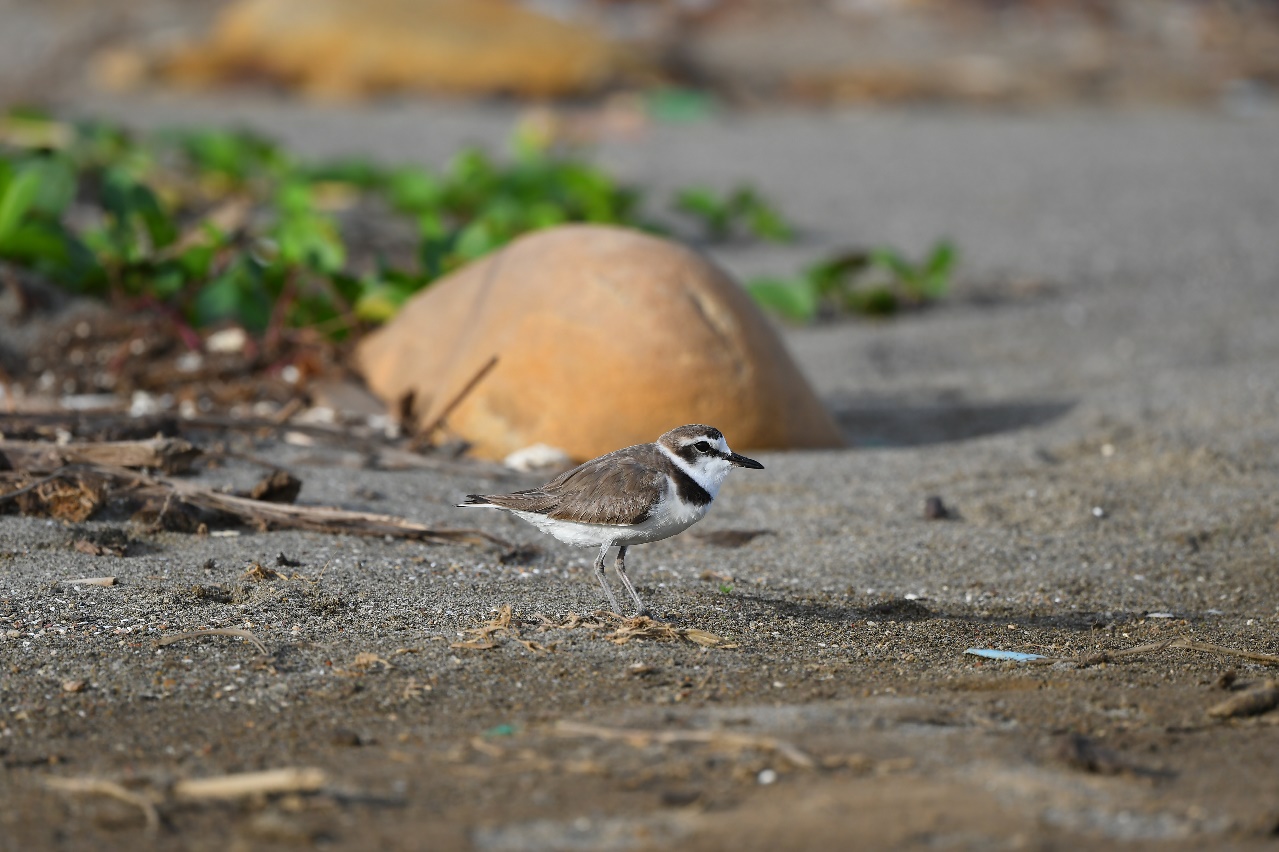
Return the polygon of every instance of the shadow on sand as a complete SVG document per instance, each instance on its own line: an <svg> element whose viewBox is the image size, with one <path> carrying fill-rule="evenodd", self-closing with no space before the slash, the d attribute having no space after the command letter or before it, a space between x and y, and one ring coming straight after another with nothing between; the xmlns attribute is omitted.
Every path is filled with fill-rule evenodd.
<svg viewBox="0 0 1279 852"><path fill-rule="evenodd" d="M908 447L963 440L1042 425L1063 416L1074 407L1075 401L1033 400L988 404L941 400L926 402L881 397L828 400L828 407L850 448Z"/></svg>

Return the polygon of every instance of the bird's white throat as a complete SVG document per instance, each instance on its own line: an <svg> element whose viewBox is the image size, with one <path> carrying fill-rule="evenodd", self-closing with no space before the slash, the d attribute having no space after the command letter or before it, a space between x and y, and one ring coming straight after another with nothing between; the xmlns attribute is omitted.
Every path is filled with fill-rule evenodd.
<svg viewBox="0 0 1279 852"><path fill-rule="evenodd" d="M723 459L712 456L701 457L698 464L690 464L662 444L658 444L659 450L675 465L686 473L714 499L717 495L725 479L732 467L731 463ZM728 451L725 444L724 450Z"/></svg>

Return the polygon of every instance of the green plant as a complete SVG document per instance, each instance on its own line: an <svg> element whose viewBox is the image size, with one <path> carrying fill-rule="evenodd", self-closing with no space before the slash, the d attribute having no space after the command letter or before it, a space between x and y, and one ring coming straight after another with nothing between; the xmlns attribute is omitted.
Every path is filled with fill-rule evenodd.
<svg viewBox="0 0 1279 852"><path fill-rule="evenodd" d="M681 190L676 194L675 209L700 221L706 239L720 241L741 234L768 241L785 242L793 239L793 230L775 209L750 187L740 187L722 196L707 188L695 187Z"/></svg>
<svg viewBox="0 0 1279 852"><path fill-rule="evenodd" d="M192 328L230 321L272 339L306 327L336 339L389 319L407 299L442 275L530 231L566 222L614 223L661 233L677 230L680 217L698 222L704 239L790 240L794 231L774 207L749 186L719 194L700 187L680 190L667 208L675 219L649 216L643 192L579 157L549 148L530 135L515 137L511 158L502 161L476 148L463 150L443 169L388 167L358 159L302 164L275 142L250 132L215 129L166 131L140 137L103 122L63 123L35 113L12 113L0 119L0 258L35 270L76 291L161 310ZM750 289L761 304L796 320L810 319L826 309L889 312L904 304L921 304L945 292L955 256L949 246L918 266L884 250L819 262L794 279L752 282ZM369 253L346 232L352 221L380 221L395 216L412 224L416 247L396 263ZM862 277L874 269L887 282L863 287Z"/></svg>
<svg viewBox="0 0 1279 852"><path fill-rule="evenodd" d="M810 266L793 278L757 278L748 283L747 288L755 300L763 306L788 319L807 323L823 313L850 312L875 316L890 315L905 308L917 308L941 298L949 291L959 255L951 243L943 241L936 244L922 261L914 264L895 251L884 248L841 254Z"/></svg>

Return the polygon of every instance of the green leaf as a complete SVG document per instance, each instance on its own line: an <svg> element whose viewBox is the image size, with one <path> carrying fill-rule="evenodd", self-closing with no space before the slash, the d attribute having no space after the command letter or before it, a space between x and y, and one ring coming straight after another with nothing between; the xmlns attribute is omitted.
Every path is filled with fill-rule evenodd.
<svg viewBox="0 0 1279 852"><path fill-rule="evenodd" d="M49 223L36 221L22 224L12 229L0 239L0 256L42 268L56 273L64 270L71 260L67 238L61 229Z"/></svg>
<svg viewBox="0 0 1279 852"><path fill-rule="evenodd" d="M331 220L318 216L289 217L280 222L272 232L278 246L280 262L287 266L304 266L329 274L339 272L345 263L345 248L335 225Z"/></svg>
<svg viewBox="0 0 1279 852"><path fill-rule="evenodd" d="M330 162L302 168L297 171L298 176L309 183L328 182L347 184L367 191L381 188L385 178L383 170L369 160L352 158Z"/></svg>
<svg viewBox="0 0 1279 852"><path fill-rule="evenodd" d="M501 245L501 241L490 222L483 219L478 219L462 229L459 234L454 249L462 260L474 260L486 254Z"/></svg>
<svg viewBox="0 0 1279 852"><path fill-rule="evenodd" d="M368 282L364 291L354 303L354 310L357 317L365 322L382 323L394 317L413 292L407 285L378 280Z"/></svg>
<svg viewBox="0 0 1279 852"><path fill-rule="evenodd" d="M13 236L35 205L40 191L40 175L36 169L18 169L9 179L3 189L3 194L0 198L0 247Z"/></svg>
<svg viewBox="0 0 1279 852"><path fill-rule="evenodd" d="M734 217L744 219L749 230L758 238L778 242L787 242L793 238L792 227L751 187L739 187L728 201L728 206Z"/></svg>
<svg viewBox="0 0 1279 852"><path fill-rule="evenodd" d="M295 180L288 182L281 186L275 197L275 204L282 214L291 215L300 215L313 213L315 206L312 188L305 182Z"/></svg>
<svg viewBox="0 0 1279 852"><path fill-rule="evenodd" d="M761 306L790 320L798 322L808 322L816 317L820 304L819 293L811 280L805 277L790 280L770 278L755 279L747 283L746 288L751 297Z"/></svg>
<svg viewBox="0 0 1279 852"><path fill-rule="evenodd" d="M288 161L281 149L273 142L252 132L204 129L167 134L167 138L176 142L192 164L201 170L223 176L237 182L242 182L257 174L281 174L287 167Z"/></svg>
<svg viewBox="0 0 1279 852"><path fill-rule="evenodd" d="M827 296L843 290L851 286L852 279L866 269L869 263L869 257L865 252L851 251L840 254L808 267L803 275L811 281L819 296Z"/></svg>
<svg viewBox="0 0 1279 852"><path fill-rule="evenodd" d="M237 321L249 330L259 332L265 329L270 319L273 301L268 292L268 284L273 283L275 292L279 292L282 274L261 267L246 256L234 263L222 274L202 287L191 304L192 319L197 326L206 326L229 319ZM273 277L274 281L268 282L267 277Z"/></svg>
<svg viewBox="0 0 1279 852"><path fill-rule="evenodd" d="M394 207L402 212L413 213L422 213L436 209L442 201L443 191L438 180L425 170L417 168L405 168L394 171L388 178L389 200Z"/></svg>
<svg viewBox="0 0 1279 852"><path fill-rule="evenodd" d="M710 95L700 90L681 88L664 88L651 92L647 97L647 108L650 115L657 121L667 123L689 123L707 119L713 114L715 107L714 101Z"/></svg>
<svg viewBox="0 0 1279 852"><path fill-rule="evenodd" d="M886 316L896 313L900 308L899 300L895 292L886 286L877 286L859 290L854 290L845 294L845 307L854 312L872 316Z"/></svg>
<svg viewBox="0 0 1279 852"><path fill-rule="evenodd" d="M728 202L718 196L710 189L695 187L678 191L675 201L676 209L699 219L708 236L714 239L721 239L727 236L731 222L731 212Z"/></svg>
<svg viewBox="0 0 1279 852"><path fill-rule="evenodd" d="M957 263L957 253L953 245L947 241L942 241L935 246L932 253L926 262L919 295L928 300L934 300L943 297L949 291L954 270Z"/></svg>
<svg viewBox="0 0 1279 852"><path fill-rule="evenodd" d="M243 297L237 273L229 271L203 286L197 295L193 305L194 314L197 325L210 325L219 321L236 316L240 308Z"/></svg>
<svg viewBox="0 0 1279 852"><path fill-rule="evenodd" d="M898 281L908 281L914 279L917 274L915 267L893 249L885 248L876 248L871 251L869 256L872 264L884 269L897 277Z"/></svg>
<svg viewBox="0 0 1279 852"><path fill-rule="evenodd" d="M36 173L39 183L39 189L32 208L34 212L50 218L58 218L75 198L77 183L76 175L73 166L66 157L59 155L46 155L29 160L24 169Z"/></svg>
<svg viewBox="0 0 1279 852"><path fill-rule="evenodd" d="M169 215L161 206L157 197L149 188L142 184L135 184L132 189L132 207L144 225L150 238L152 249L157 250L169 246L178 237L178 228Z"/></svg>

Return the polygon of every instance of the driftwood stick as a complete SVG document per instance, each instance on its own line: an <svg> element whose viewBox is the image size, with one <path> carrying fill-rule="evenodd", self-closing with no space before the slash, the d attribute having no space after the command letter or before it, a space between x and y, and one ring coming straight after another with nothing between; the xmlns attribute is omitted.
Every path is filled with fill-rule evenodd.
<svg viewBox="0 0 1279 852"><path fill-rule="evenodd" d="M170 473L180 473L189 470L192 462L202 453L197 447L180 438L155 437L147 440L129 441L82 442L60 445L37 441L16 441L0 440L0 453L14 470L41 473L53 471L71 464L84 464L157 469Z"/></svg>
<svg viewBox="0 0 1279 852"><path fill-rule="evenodd" d="M43 782L48 789L66 793L92 795L105 795L137 807L142 811L146 821L147 830L152 833L160 827L160 817L155 804L148 798L128 790L118 783L109 780L87 777L55 777L46 777Z"/></svg>
<svg viewBox="0 0 1279 852"><path fill-rule="evenodd" d="M1279 705L1279 681L1267 680L1261 685L1235 695L1209 708L1206 713L1211 717L1224 719L1265 714Z"/></svg>
<svg viewBox="0 0 1279 852"><path fill-rule="evenodd" d="M1046 657L1025 661L1017 665L1049 666L1061 663L1073 663L1081 667L1099 664L1121 658L1158 652L1171 648L1181 648L1228 656L1234 656L1271 666L1279 666L1279 656L1244 650L1195 640L1184 637L1174 637L1125 649L1113 650L1103 650L1090 653L1082 653L1076 657Z"/></svg>
<svg viewBox="0 0 1279 852"><path fill-rule="evenodd" d="M42 481L52 481L70 474L91 473L116 483L173 495L191 505L232 515L244 522L266 527L286 528L369 536L390 536L432 543L449 542L475 544L486 543L509 549L512 545L499 537L474 528L434 528L396 516L326 507L274 503L225 493L193 483L169 477L149 474L124 468L82 464L70 466ZM34 483L26 488L0 496L0 503L38 484Z"/></svg>
<svg viewBox="0 0 1279 852"><path fill-rule="evenodd" d="M1251 661L1273 666L1279 666L1279 656L1231 648L1211 643L1202 642L1184 638L1174 641L1173 646L1223 655L1240 657Z"/></svg>
<svg viewBox="0 0 1279 852"><path fill-rule="evenodd" d="M492 355L448 402L435 417L423 426L411 445L415 449L425 446L434 434L461 403L466 399L497 364L499 359L497 355Z"/></svg>
<svg viewBox="0 0 1279 852"><path fill-rule="evenodd" d="M448 542L491 543L503 547L511 547L503 540L480 530L467 528L435 528L394 516L328 507L273 503L219 492L189 483L157 476L155 483L170 489L184 502L207 509L224 512L258 525L370 536L387 535L433 543Z"/></svg>
<svg viewBox="0 0 1279 852"><path fill-rule="evenodd" d="M185 779L177 781L172 788L173 797L180 800L231 800L253 796L295 792L315 792L323 788L328 780L326 773L318 768L282 768L270 770L241 773L198 779Z"/></svg>

